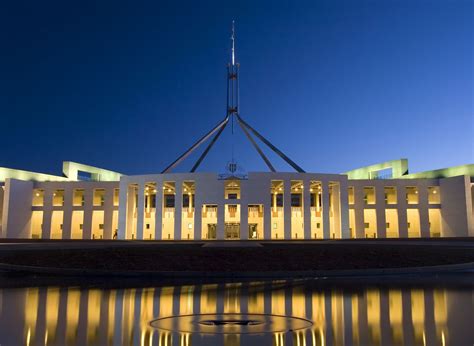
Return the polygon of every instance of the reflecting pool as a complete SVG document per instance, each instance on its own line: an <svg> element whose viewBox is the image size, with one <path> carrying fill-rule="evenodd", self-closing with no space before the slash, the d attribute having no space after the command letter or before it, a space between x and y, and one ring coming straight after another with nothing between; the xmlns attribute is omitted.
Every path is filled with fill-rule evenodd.
<svg viewBox="0 0 474 346"><path fill-rule="evenodd" d="M14 345L157 345L161 346L214 345L272 345L276 346L293 345L470 345L474 344L474 275L419 279L378 279L328 280L323 279L279 280L256 282L218 282L207 284L172 284L155 283L151 286L137 284L126 287L110 284L50 285L33 287L5 284L7 278L0 279L4 284L0 290L0 342L1 346Z"/></svg>

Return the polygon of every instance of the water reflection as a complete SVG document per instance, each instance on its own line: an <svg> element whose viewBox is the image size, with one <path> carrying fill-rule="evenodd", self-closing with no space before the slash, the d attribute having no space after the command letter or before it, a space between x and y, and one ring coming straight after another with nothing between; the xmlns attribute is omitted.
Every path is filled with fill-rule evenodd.
<svg viewBox="0 0 474 346"><path fill-rule="evenodd" d="M364 286L321 286L312 281L275 281L269 282L234 283L147 288L117 289L83 289L76 287L37 287L0 290L0 345L122 345L126 344L170 346L205 345L272 345L276 346L337 345L395 345L399 344L432 345L471 345L474 341L474 332L471 324L474 317L474 289L438 288L428 285L411 287L406 285ZM286 317L294 317L296 321L309 321L308 324L294 324ZM160 325L149 323L160 318ZM213 334L213 328L220 328L218 333ZM178 317L167 319L168 315ZM283 317L278 320L274 315Z"/></svg>

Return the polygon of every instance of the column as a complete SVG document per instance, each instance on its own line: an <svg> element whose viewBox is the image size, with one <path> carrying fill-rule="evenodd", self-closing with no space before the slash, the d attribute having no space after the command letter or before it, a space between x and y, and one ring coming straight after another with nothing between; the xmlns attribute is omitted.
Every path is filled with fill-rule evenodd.
<svg viewBox="0 0 474 346"><path fill-rule="evenodd" d="M83 239L91 239L92 237L92 223L93 201L93 188L86 188L88 189L84 189L84 209L83 232Z"/></svg>
<svg viewBox="0 0 474 346"><path fill-rule="evenodd" d="M375 188L376 206L377 234L377 238L386 238L386 226L385 203L385 198L384 187L379 184Z"/></svg>
<svg viewBox="0 0 474 346"><path fill-rule="evenodd" d="M272 202L269 202L267 197L266 199L265 194L262 197L263 205L264 211L263 209L264 221L264 240L270 240L271 238L271 231L273 226L272 223L272 206L276 203L275 199L277 198L273 197Z"/></svg>
<svg viewBox="0 0 474 346"><path fill-rule="evenodd" d="M224 240L224 236L225 218L225 203L222 202L217 204L217 240Z"/></svg>
<svg viewBox="0 0 474 346"><path fill-rule="evenodd" d="M143 240L144 221L145 203L145 184L142 182L138 184L138 188L137 195L138 193L137 208L137 222L136 239L139 240Z"/></svg>
<svg viewBox="0 0 474 346"><path fill-rule="evenodd" d="M329 183L327 182L321 182L322 188L322 209L323 221L322 219L323 227L323 239L327 240L331 238L330 231L330 217L329 196Z"/></svg>
<svg viewBox="0 0 474 346"><path fill-rule="evenodd" d="M243 201L241 201L240 208L240 239L243 240L248 239L248 204Z"/></svg>
<svg viewBox="0 0 474 346"><path fill-rule="evenodd" d="M128 180L122 177L119 184L119 206L118 219L119 217L118 224L118 234L117 239L126 239L127 215L128 215L127 210L127 204L128 200L127 196L128 192Z"/></svg>
<svg viewBox="0 0 474 346"><path fill-rule="evenodd" d="M285 180L283 181L284 187L283 203L284 217L284 239L286 240L290 240L291 238L291 219L292 215L291 210L291 181L289 180Z"/></svg>
<svg viewBox="0 0 474 346"><path fill-rule="evenodd" d="M133 239L132 235L134 230L133 228L134 224L135 204L135 188L132 184L127 184L127 199L126 226L125 239Z"/></svg>
<svg viewBox="0 0 474 346"><path fill-rule="evenodd" d="M350 239L349 222L349 215L348 192L348 183L346 179L340 182L340 206L339 210L340 216L341 238L344 239Z"/></svg>
<svg viewBox="0 0 474 346"><path fill-rule="evenodd" d="M114 191L115 187L108 187L105 192L104 215L104 239L112 239L113 237L113 233L116 231L112 229L113 227L113 216L114 206L113 202L114 196Z"/></svg>
<svg viewBox="0 0 474 346"><path fill-rule="evenodd" d="M358 185L354 185L354 205L355 227L355 232L356 238L365 238L364 214L364 206L365 208L363 186Z"/></svg>
<svg viewBox="0 0 474 346"><path fill-rule="evenodd" d="M310 184L310 180L304 180L303 183L304 188L303 189L303 209L304 231L304 239L311 239L311 213L310 206L311 208Z"/></svg>
<svg viewBox="0 0 474 346"><path fill-rule="evenodd" d="M156 181L155 208L155 240L162 240L162 230L163 222L162 218L163 208L163 191L161 182Z"/></svg>
<svg viewBox="0 0 474 346"><path fill-rule="evenodd" d="M42 234L42 239L50 239L51 237L51 229L52 213L53 205L52 207L53 196L53 192L51 188L45 188L44 193L43 202L44 208L43 206L43 211Z"/></svg>
<svg viewBox="0 0 474 346"><path fill-rule="evenodd" d="M408 233L407 214L407 210L406 195L405 186L397 186L397 192L398 214L398 220L399 234L399 238L408 238Z"/></svg>
<svg viewBox="0 0 474 346"><path fill-rule="evenodd" d="M340 194L340 186L339 182L337 182L332 184L332 210L334 222L334 229L332 232L331 237L337 238L341 238L342 236L341 226L340 211L340 201L341 197Z"/></svg>
<svg viewBox="0 0 474 346"><path fill-rule="evenodd" d="M63 230L62 239L71 239L72 216L72 205L73 193L73 189L69 186L65 188L64 193L63 216Z"/></svg>
<svg viewBox="0 0 474 346"><path fill-rule="evenodd" d="M424 184L418 186L418 190L419 202L418 207L419 211L420 223L420 234L422 238L429 238L430 236L429 214L428 207L428 191L427 186Z"/></svg>
<svg viewBox="0 0 474 346"><path fill-rule="evenodd" d="M201 202L197 202L197 198L195 196L194 216L194 239L197 240L201 240L202 236L202 204Z"/></svg>
<svg viewBox="0 0 474 346"><path fill-rule="evenodd" d="M175 203L174 224L174 240L181 240L182 232L182 199L182 181L176 181L175 184Z"/></svg>

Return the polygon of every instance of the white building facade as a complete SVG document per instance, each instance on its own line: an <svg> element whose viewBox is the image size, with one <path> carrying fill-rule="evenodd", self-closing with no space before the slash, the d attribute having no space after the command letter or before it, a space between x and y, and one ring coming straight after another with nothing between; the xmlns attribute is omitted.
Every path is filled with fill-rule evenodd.
<svg viewBox="0 0 474 346"><path fill-rule="evenodd" d="M111 239L179 241L250 240L313 240L324 239L474 237L474 164L408 175L407 160L396 160L339 174L257 172L238 177L230 176L223 177L213 173L170 173L150 175L128 176L113 172L70 162L64 162L64 177L0 168L0 233L2 238L45 239ZM381 175L390 170L390 177Z"/></svg>

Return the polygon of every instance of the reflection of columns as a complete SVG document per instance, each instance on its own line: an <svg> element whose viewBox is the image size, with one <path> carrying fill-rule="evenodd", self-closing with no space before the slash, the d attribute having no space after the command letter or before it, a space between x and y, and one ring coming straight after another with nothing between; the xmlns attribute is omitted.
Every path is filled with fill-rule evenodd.
<svg viewBox="0 0 474 346"><path fill-rule="evenodd" d="M368 329L368 320L367 311L368 313L367 300L366 291L358 294L358 312L359 342L360 345L365 345L369 344Z"/></svg>
<svg viewBox="0 0 474 346"><path fill-rule="evenodd" d="M80 290L79 316L77 330L78 330L77 339L77 344L82 345L87 345L88 323L88 312L89 290Z"/></svg>
<svg viewBox="0 0 474 346"><path fill-rule="evenodd" d="M56 330L58 331L56 333L57 337L55 342L60 345L66 345L66 331L67 325L66 327L67 317L67 305L68 289L63 287L59 289L59 297L58 318L58 322Z"/></svg>
<svg viewBox="0 0 474 346"><path fill-rule="evenodd" d="M426 340L425 345L432 345L436 344L436 329L434 315L434 298L432 289L426 288L428 289L424 289L424 306L425 310L424 314L425 326L425 336Z"/></svg>
<svg viewBox="0 0 474 346"><path fill-rule="evenodd" d="M285 180L284 183L283 207L284 213L284 239L287 240L291 239L291 219L292 215L291 210L291 181L289 180Z"/></svg>
<svg viewBox="0 0 474 346"><path fill-rule="evenodd" d="M387 238L386 231L386 225L385 204L386 206L385 200L385 196L384 187L380 185L375 186L376 210L376 222L377 228L376 230L377 234L377 238Z"/></svg>
<svg viewBox="0 0 474 346"><path fill-rule="evenodd" d="M122 345L123 325L123 304L124 290L119 288L116 292L115 307L115 312L114 316L115 320L114 326L113 345Z"/></svg>
<svg viewBox="0 0 474 346"><path fill-rule="evenodd" d="M303 189L303 209L304 231L304 239L311 239L311 213L310 209L311 205L311 199L310 201L311 196L310 191L310 180L305 180L303 183L304 188Z"/></svg>
<svg viewBox="0 0 474 346"><path fill-rule="evenodd" d="M47 322L46 314L47 306L47 288L42 287L38 289L38 308L37 315L36 334L35 332L36 337L35 339L43 343L46 338Z"/></svg>
<svg viewBox="0 0 474 346"><path fill-rule="evenodd" d="M83 239L91 239L92 237L92 226L93 204L93 192L94 190L90 188L84 190L84 208L83 231Z"/></svg>
<svg viewBox="0 0 474 346"><path fill-rule="evenodd" d="M109 323L114 317L113 315L109 315L109 304L110 300L111 292L110 290L104 290L101 292L100 313L100 318L98 331L99 333L98 338L99 344L104 345L109 344L108 336L110 332L109 331Z"/></svg>
<svg viewBox="0 0 474 346"><path fill-rule="evenodd" d="M402 289L402 312L403 334L403 344L412 344L414 340L414 333L412 319L412 313L411 292L409 289Z"/></svg>
<svg viewBox="0 0 474 346"><path fill-rule="evenodd" d="M143 290L144 289L140 288L136 290L134 300L134 304L133 319L134 317L133 324L133 333L132 331L133 337L133 344L136 345L140 345L140 340L142 332L141 327L142 329L141 322L141 299L143 292Z"/></svg>
<svg viewBox="0 0 474 346"><path fill-rule="evenodd" d="M71 239L71 235L72 229L71 231L72 221L72 209L73 191L71 188L67 188L64 190L63 217L63 230L62 239Z"/></svg>
<svg viewBox="0 0 474 346"><path fill-rule="evenodd" d="M216 313L223 313L224 311L224 303L225 289L225 285L223 284L218 284L218 286L216 288L216 298L217 302L216 303Z"/></svg>
<svg viewBox="0 0 474 346"><path fill-rule="evenodd" d="M326 344L324 345L331 345L333 344L333 340L332 315L332 308L331 299L332 293L331 291L328 291L324 292L324 305L325 327L325 332L324 330Z"/></svg>
<svg viewBox="0 0 474 346"><path fill-rule="evenodd" d="M362 186L354 185L354 206L355 228L355 232L356 238L365 238L364 215L364 208L365 204L364 199L364 192Z"/></svg>
<svg viewBox="0 0 474 346"><path fill-rule="evenodd" d="M145 209L144 211L145 203L145 187L144 183L140 183L138 184L138 188L137 195L138 193L137 208L137 222L136 239L139 240L143 240L144 219L144 215Z"/></svg>
<svg viewBox="0 0 474 346"><path fill-rule="evenodd" d="M162 228L163 222L162 218L163 210L163 192L162 187L160 182L156 182L155 206L155 240L162 240Z"/></svg>
<svg viewBox="0 0 474 346"><path fill-rule="evenodd" d="M326 182L322 182L322 209L323 221L322 219L323 227L323 239L329 239L331 238L330 229L330 217L329 196L329 184Z"/></svg>
<svg viewBox="0 0 474 346"><path fill-rule="evenodd" d="M182 190L182 182L180 181L176 181L175 184L175 200L174 227L174 240L181 240L182 236L182 219L183 207L182 209L183 204L182 199L183 201Z"/></svg>
<svg viewBox="0 0 474 346"><path fill-rule="evenodd" d="M382 289L378 292L380 292L380 317L381 339L381 345L388 345L392 343L392 336L390 332L391 331L390 318L390 309L389 304L388 293L386 289Z"/></svg>
<svg viewBox="0 0 474 346"><path fill-rule="evenodd" d="M353 335L352 312L352 296L349 294L343 294L341 298L343 301L343 325L344 341L344 345L352 345L353 343Z"/></svg>

